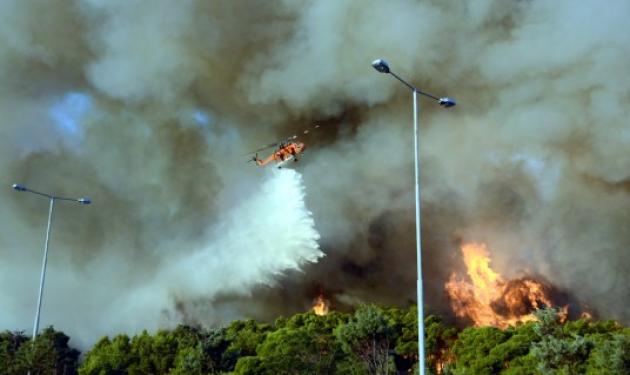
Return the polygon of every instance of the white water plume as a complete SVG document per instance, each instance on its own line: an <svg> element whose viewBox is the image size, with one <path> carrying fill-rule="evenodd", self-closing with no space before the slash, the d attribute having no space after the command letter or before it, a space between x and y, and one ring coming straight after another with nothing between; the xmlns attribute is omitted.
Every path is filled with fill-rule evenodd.
<svg viewBox="0 0 630 375"><path fill-rule="evenodd" d="M204 248L188 257L178 259L169 270L173 280L171 286L178 296L187 297L207 297L219 292L247 293L247 287L258 283L271 284L275 275L281 274L285 271L298 269L305 262L314 262L323 255L317 242L319 235L314 226L314 221L304 202L304 188L301 175L293 170L271 170L270 174L254 194L222 217L213 232L214 241Z"/></svg>

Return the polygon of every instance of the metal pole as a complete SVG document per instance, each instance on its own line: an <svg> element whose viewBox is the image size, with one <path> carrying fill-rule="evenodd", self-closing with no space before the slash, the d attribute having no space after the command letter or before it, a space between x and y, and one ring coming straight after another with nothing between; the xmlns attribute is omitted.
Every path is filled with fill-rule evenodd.
<svg viewBox="0 0 630 375"><path fill-rule="evenodd" d="M42 299L46 268L47 264L47 257L49 245L50 236L52 219L53 210L55 198L50 196L50 202L48 220L45 243L44 255L43 257L41 274L40 281L39 290L35 320L33 328L33 333L32 337L33 341L35 341L39 326Z"/></svg>
<svg viewBox="0 0 630 375"><path fill-rule="evenodd" d="M416 241L417 263L417 284L418 336L419 374L425 375L425 358L423 296L422 256L421 241L421 211L419 161L419 143L418 110L419 112L417 97L418 94L426 96L439 102L440 105L447 108L457 105L454 99L447 97L443 97L439 98L435 96L417 89L393 72L386 61L382 59L377 59L372 62L372 66L379 72L393 75L399 81L412 90L413 94L414 138L414 147L415 191L416 215Z"/></svg>
<svg viewBox="0 0 630 375"><path fill-rule="evenodd" d="M413 110L414 132L414 158L415 180L415 198L416 230L417 275L417 290L418 334L419 375L425 375L425 350L424 335L423 290L422 261L421 236L421 211L420 188L419 161L419 142L418 109L417 92L414 88L413 93Z"/></svg>

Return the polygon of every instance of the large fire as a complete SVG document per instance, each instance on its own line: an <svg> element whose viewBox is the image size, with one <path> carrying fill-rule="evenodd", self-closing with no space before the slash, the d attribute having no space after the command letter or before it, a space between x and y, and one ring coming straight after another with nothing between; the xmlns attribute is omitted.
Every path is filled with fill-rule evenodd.
<svg viewBox="0 0 630 375"><path fill-rule="evenodd" d="M312 306L313 312L317 315L321 316L326 315L329 311L330 303L331 302L326 299L325 299L323 295L320 294L314 301Z"/></svg>
<svg viewBox="0 0 630 375"><path fill-rule="evenodd" d="M477 326L492 326L503 328L517 323L534 320L533 311L540 308L553 306L550 288L535 279L526 277L521 279L505 280L490 267L489 253L484 244L469 243L462 246L462 252L469 280L464 280L453 273L445 285L446 291L451 300L452 308L457 316L469 318ZM561 316L566 317L567 305L561 309Z"/></svg>

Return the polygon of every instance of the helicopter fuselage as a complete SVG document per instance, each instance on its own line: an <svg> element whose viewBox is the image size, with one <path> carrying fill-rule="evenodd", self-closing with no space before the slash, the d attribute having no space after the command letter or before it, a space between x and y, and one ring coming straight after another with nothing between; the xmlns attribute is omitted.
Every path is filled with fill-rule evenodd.
<svg viewBox="0 0 630 375"><path fill-rule="evenodd" d="M304 143L300 142L290 142L286 144L281 144L278 150L264 159L256 159L256 164L259 166L263 166L275 160L278 164L278 168L280 168L288 162L288 161L293 160L297 161L297 156L302 153L305 148Z"/></svg>

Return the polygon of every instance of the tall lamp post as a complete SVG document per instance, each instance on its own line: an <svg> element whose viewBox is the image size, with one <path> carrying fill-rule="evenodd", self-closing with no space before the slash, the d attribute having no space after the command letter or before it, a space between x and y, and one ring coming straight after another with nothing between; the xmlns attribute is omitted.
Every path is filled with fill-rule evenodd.
<svg viewBox="0 0 630 375"><path fill-rule="evenodd" d="M442 106L446 108L453 107L456 103L454 99L446 97L439 98L428 93L423 92L407 82L392 71L386 61L382 59L377 59L372 62L372 66L380 73L390 74L413 91L413 116L414 138L414 158L415 180L415 199L416 231L417 278L418 344L419 366L419 371L421 375L425 375L425 354L424 331L423 283L422 270L421 245L421 205L419 189L419 138L418 115L418 107L417 94L423 95L436 101Z"/></svg>
<svg viewBox="0 0 630 375"><path fill-rule="evenodd" d="M32 190L20 184L13 184L12 186L16 191L23 192L27 192L48 198L49 200L49 210L44 251L41 273L38 297L36 313L34 322L32 339L35 340L39 327L40 315L43 291L47 263L47 259L49 244L51 228L54 203L56 200L77 202L86 205L91 203L90 198L70 198L57 196L43 193Z"/></svg>

